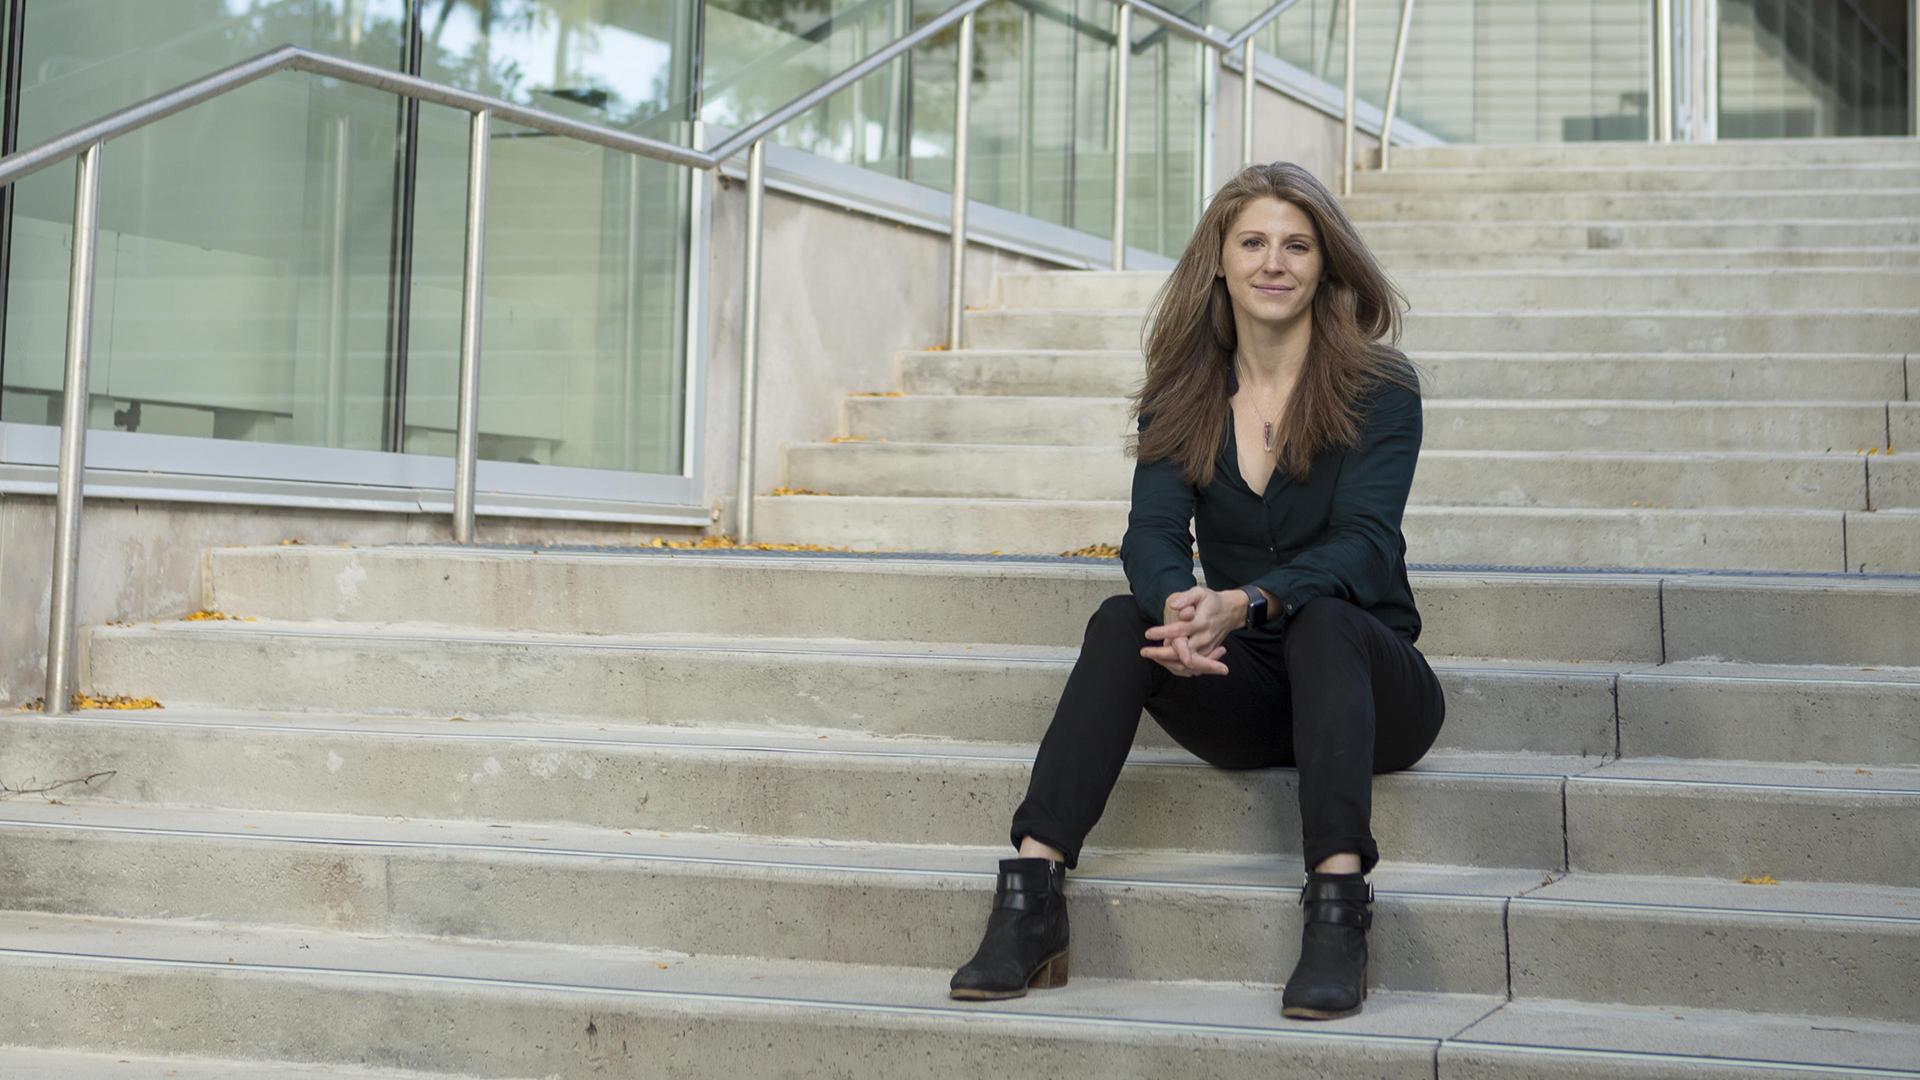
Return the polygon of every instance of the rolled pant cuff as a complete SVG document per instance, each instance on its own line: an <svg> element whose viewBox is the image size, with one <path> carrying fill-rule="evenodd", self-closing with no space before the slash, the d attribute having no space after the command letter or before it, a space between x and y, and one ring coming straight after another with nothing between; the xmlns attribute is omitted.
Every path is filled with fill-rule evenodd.
<svg viewBox="0 0 1920 1080"><path fill-rule="evenodd" d="M1343 837L1308 841L1304 846L1304 864L1306 870L1311 871L1328 857L1341 853L1359 853L1361 860L1361 873L1370 873L1379 861L1377 845L1371 836Z"/></svg>
<svg viewBox="0 0 1920 1080"><path fill-rule="evenodd" d="M1079 845L1068 845L1053 838L1061 834L1059 830L1047 826L1033 827L1021 825L1015 827L1010 834L1011 842L1016 852L1024 838L1030 838L1062 852L1064 856L1064 864L1069 869L1076 869L1080 851Z"/></svg>

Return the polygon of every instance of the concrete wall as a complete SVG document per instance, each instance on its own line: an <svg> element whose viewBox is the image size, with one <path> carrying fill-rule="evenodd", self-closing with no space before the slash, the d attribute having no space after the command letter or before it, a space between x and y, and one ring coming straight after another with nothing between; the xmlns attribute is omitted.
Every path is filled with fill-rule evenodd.
<svg viewBox="0 0 1920 1080"><path fill-rule="evenodd" d="M841 403L849 392L892 389L895 351L941 344L946 324L948 245L945 236L771 191L766 197L757 486L762 493L781 483L781 447L795 441L817 441L841 432ZM378 544L448 540L445 516L105 499L87 504L78 615L80 626L183 614L200 607L202 553L215 546L275 544L290 538L309 544ZM732 531L741 362L739 304L744 256L745 186L729 182L716 191L712 231L707 386L702 422L705 501L725 510L716 531ZM52 552L52 499L0 494L0 708L30 701L42 694ZM614 544L699 535L694 529L483 517L479 533L484 542ZM967 302L984 304L995 271L1045 268L1042 262L974 245L968 254Z"/></svg>
<svg viewBox="0 0 1920 1080"><path fill-rule="evenodd" d="M755 488L762 494L783 483L780 448L795 441L819 441L842 432L842 404L849 393L894 389L896 351L943 345L946 336L949 242L943 235L769 191L765 200ZM733 530L733 491L737 476L742 332L739 301L744 285L746 199L744 184L723 180L716 194L710 252L711 307L703 485L709 503L724 503L723 524ZM966 263L966 304L985 305L995 272L1057 268L1032 258L971 244Z"/></svg>
<svg viewBox="0 0 1920 1080"><path fill-rule="evenodd" d="M1337 194L1342 141L1342 123L1320 111L1261 85L1256 90L1254 155L1259 162L1290 161L1304 166ZM1219 76L1215 136L1215 181L1220 184L1240 169L1240 132L1241 80L1236 73L1223 67ZM1378 138L1355 129L1355 157L1361 162L1377 160Z"/></svg>

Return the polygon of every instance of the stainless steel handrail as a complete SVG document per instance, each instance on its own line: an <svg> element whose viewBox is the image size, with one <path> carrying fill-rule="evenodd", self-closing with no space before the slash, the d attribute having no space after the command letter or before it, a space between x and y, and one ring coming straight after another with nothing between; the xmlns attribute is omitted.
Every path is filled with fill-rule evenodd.
<svg viewBox="0 0 1920 1080"><path fill-rule="evenodd" d="M482 282L490 123L494 117L554 134L677 164L710 169L719 165L717 156L590 124L346 60L289 46L276 49L136 104L0 161L0 185L7 185L71 158L78 158L55 514L55 548L51 588L45 710L53 716L68 712L74 682L73 643L83 501L92 311L95 278L101 157L106 142L281 71L298 70L469 111L472 115L454 481L453 536L457 542L472 542L474 531Z"/></svg>
<svg viewBox="0 0 1920 1080"><path fill-rule="evenodd" d="M484 256L490 134L495 120L677 165L714 171L741 149L749 147L748 187L749 223L738 506L739 540L751 538L754 423L765 137L835 93L956 22L962 26L957 81L960 92L950 233L949 344L959 347L964 279L968 109L974 13L992 0L965 0L704 152L293 46L280 47L140 102L0 161L0 187L70 159L78 158L66 355L56 493L55 552L51 592L45 710L54 716L67 712L74 683L73 647L84 474L100 165L104 143L282 71L299 71L470 112L470 142L451 532L456 542L472 543L475 529ZM1122 269L1125 259L1127 88L1131 14L1138 13L1225 56L1244 44L1249 85L1253 76L1251 36L1298 0L1280 0L1231 37L1199 27L1145 0L1108 0L1117 6L1113 265ZM1351 60L1347 108L1352 126ZM1251 134L1250 109L1242 120Z"/></svg>

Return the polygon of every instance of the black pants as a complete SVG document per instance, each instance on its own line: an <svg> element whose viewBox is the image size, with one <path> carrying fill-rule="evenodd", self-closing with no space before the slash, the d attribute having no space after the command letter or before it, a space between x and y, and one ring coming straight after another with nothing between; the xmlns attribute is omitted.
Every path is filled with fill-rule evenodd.
<svg viewBox="0 0 1920 1080"><path fill-rule="evenodd" d="M1437 678L1415 647L1362 609L1343 600L1320 597L1299 608L1281 639L1229 634L1223 643L1228 674L1181 677L1139 654L1151 625L1128 594L1106 600L1088 623L1083 647L1038 752L1027 795L1012 820L1013 844L1028 835L1064 853L1069 867L1076 865L1085 838L1102 814L1137 732L1143 708L1180 744L1210 765L1232 769L1296 766L1306 868L1335 853L1356 852L1369 872L1380 858L1370 828L1371 774L1407 769L1432 747L1444 719L1444 697Z"/></svg>

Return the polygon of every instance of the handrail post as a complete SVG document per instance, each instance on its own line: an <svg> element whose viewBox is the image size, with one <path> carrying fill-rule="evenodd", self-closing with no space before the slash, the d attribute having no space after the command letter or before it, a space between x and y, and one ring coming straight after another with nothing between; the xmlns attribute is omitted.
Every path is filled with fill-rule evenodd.
<svg viewBox="0 0 1920 1080"><path fill-rule="evenodd" d="M1657 141L1667 144L1673 140L1674 102L1673 11L1672 0L1656 0L1655 52L1656 100L1655 130Z"/></svg>
<svg viewBox="0 0 1920 1080"><path fill-rule="evenodd" d="M1249 36L1243 44L1242 55L1242 89L1241 111L1242 115L1241 146L1241 167L1252 164L1254 159L1254 127L1256 82L1253 37Z"/></svg>
<svg viewBox="0 0 1920 1080"><path fill-rule="evenodd" d="M746 235L747 245L743 294L741 391L737 489L737 541L743 545L752 541L753 519L757 381L760 328L760 295L763 240L765 137L751 144L748 156Z"/></svg>
<svg viewBox="0 0 1920 1080"><path fill-rule="evenodd" d="M475 542L475 494L479 408L479 374L483 310L483 282L491 110L479 109L471 116L470 145L458 387L454 495L453 541L462 545Z"/></svg>
<svg viewBox="0 0 1920 1080"><path fill-rule="evenodd" d="M1114 72L1115 83L1114 190L1112 266L1115 271L1125 270L1128 132L1128 81L1131 51L1131 5L1123 1L1118 4Z"/></svg>
<svg viewBox="0 0 1920 1080"><path fill-rule="evenodd" d="M953 171L951 187L949 302L947 336L947 349L957 351L961 346L964 303L971 77L975 19L975 13L970 11L961 20L958 33Z"/></svg>
<svg viewBox="0 0 1920 1080"><path fill-rule="evenodd" d="M1345 0L1345 86L1344 91L1343 154L1341 173L1341 196L1351 196L1353 188L1356 92L1356 54L1357 0Z"/></svg>
<svg viewBox="0 0 1920 1080"><path fill-rule="evenodd" d="M80 153L77 167L62 417L56 492L54 550L49 617L49 633L44 710L47 715L66 715L75 688L74 647L77 584L82 521L85 443L90 399L89 386L90 340L97 240L100 155L103 143L96 142Z"/></svg>
<svg viewBox="0 0 1920 1080"><path fill-rule="evenodd" d="M1390 135L1397 108L1400 86L1409 38L1415 0L1403 0L1400 24L1397 35L1380 135L1380 168L1384 173L1389 167L1390 145Z"/></svg>

